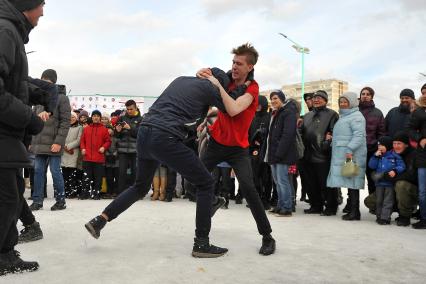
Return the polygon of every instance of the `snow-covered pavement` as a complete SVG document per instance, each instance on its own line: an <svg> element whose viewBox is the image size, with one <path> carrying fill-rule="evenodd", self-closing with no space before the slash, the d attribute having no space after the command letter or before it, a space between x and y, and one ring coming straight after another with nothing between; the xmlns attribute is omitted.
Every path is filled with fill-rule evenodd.
<svg viewBox="0 0 426 284"><path fill-rule="evenodd" d="M391 226L379 226L374 222L375 218L362 205L362 222L347 222L341 220L341 211L338 216L328 217L302 214L307 203L297 202L297 213L290 218L269 216L274 231L273 235L277 242L277 252L271 256L262 256L257 253L262 241L249 210L245 205L236 205L232 202L229 210L219 210L213 220L211 236L212 243L229 248L228 254L218 259L196 259L191 257L194 231L195 204L181 199L176 199L171 203L151 201L147 198L135 204L115 221L107 224L98 240L90 237L83 225L102 210L111 200L92 201L68 200L67 210L56 212L49 211L54 199L50 198L44 202L44 209L35 213L44 233L44 240L16 246L25 260L37 260L41 266L37 272L0 277L0 283L144 283L336 283L426 283L426 231L399 227L393 222Z"/></svg>

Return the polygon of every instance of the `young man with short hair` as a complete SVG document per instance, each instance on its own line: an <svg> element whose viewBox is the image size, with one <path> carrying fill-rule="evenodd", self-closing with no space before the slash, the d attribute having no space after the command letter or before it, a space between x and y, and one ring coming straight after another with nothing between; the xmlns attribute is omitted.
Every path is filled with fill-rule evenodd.
<svg viewBox="0 0 426 284"><path fill-rule="evenodd" d="M212 77L210 69L203 69L198 72L196 76L207 78L213 82L219 89L222 98L226 108L226 112L219 111L217 119L210 129L211 137L206 151L201 158L208 171L211 172L217 164L224 161L229 163L234 170L245 198L249 206L258 228L258 232L263 236L262 243L259 253L265 255L269 255L275 253L275 241L271 235L272 230L261 200L254 185L253 175L249 153L248 131L255 115L258 103L259 87L252 75L254 72L254 66L257 62L258 58L258 53L254 47L249 44L244 44L232 50L234 55L231 73L232 81L226 90ZM234 101L227 93L239 88L243 89L245 93ZM204 226L198 234L205 236L209 234L210 226ZM201 205L197 202L197 211Z"/></svg>

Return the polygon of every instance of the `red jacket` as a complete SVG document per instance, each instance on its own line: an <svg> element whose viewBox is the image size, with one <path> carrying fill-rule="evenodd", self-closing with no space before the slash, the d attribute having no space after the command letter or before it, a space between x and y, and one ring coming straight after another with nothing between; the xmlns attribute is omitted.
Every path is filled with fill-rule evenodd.
<svg viewBox="0 0 426 284"><path fill-rule="evenodd" d="M86 150L86 154L83 156L83 160L88 162L105 163L105 155L99 152L99 148L104 147L105 151L109 148L111 144L111 140L107 129L104 125L100 124L91 124L84 128L83 133L81 137L80 148Z"/></svg>

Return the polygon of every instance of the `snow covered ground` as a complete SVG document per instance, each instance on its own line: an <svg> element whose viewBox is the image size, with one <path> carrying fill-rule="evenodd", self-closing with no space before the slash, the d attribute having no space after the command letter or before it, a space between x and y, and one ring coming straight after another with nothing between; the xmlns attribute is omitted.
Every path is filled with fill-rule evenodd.
<svg viewBox="0 0 426 284"><path fill-rule="evenodd" d="M37 272L0 277L0 283L158 283L351 283L426 283L426 231L397 227L394 222L389 226L379 226L374 222L375 218L362 205L362 222L347 222L341 220L341 211L338 216L328 217L303 214L303 209L308 207L306 203L298 202L297 213L290 218L269 216L277 243L276 253L271 256L262 256L257 253L262 241L249 210L245 205L236 205L232 202L229 210L219 210L213 220L211 236L212 243L229 248L228 254L218 259L196 259L191 257L194 231L195 204L181 199L176 199L172 203L152 202L147 198L135 204L115 221L106 225L98 241L91 237L84 228L85 223L100 212L111 201L107 200L93 201L69 200L65 211L51 212L50 207L55 201L49 197L44 204L44 209L35 213L44 233L44 240L16 246L25 260L37 260L41 266ZM52 196L50 184L48 196Z"/></svg>

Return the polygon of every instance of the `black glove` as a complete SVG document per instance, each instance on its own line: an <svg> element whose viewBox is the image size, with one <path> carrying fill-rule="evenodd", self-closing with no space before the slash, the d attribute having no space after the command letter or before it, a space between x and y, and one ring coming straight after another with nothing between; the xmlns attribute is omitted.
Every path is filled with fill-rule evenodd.
<svg viewBox="0 0 426 284"><path fill-rule="evenodd" d="M26 129L28 134L31 135L36 135L42 131L44 126L44 123L42 119L36 115L37 114L32 113L30 123L28 124Z"/></svg>

